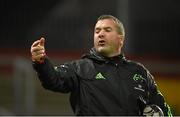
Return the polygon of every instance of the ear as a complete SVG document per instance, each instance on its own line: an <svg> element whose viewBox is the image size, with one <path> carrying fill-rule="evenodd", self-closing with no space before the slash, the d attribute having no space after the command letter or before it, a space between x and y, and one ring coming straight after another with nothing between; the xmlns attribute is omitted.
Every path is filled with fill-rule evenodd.
<svg viewBox="0 0 180 117"><path fill-rule="evenodd" d="M124 36L122 35L118 35L118 36L120 40L120 44L123 45L124 41Z"/></svg>

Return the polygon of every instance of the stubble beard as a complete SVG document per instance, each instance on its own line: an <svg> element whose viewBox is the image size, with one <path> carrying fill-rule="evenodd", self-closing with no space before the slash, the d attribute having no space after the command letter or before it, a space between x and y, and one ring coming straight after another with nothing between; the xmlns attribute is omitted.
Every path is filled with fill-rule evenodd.
<svg viewBox="0 0 180 117"><path fill-rule="evenodd" d="M121 53L118 49L119 48L116 49L112 47L105 46L101 46L99 47L98 47L96 51L102 55L106 57L110 57L118 55Z"/></svg>
<svg viewBox="0 0 180 117"><path fill-rule="evenodd" d="M104 56L108 57L110 52L110 48L106 47L101 47L103 46L97 48L97 52Z"/></svg>

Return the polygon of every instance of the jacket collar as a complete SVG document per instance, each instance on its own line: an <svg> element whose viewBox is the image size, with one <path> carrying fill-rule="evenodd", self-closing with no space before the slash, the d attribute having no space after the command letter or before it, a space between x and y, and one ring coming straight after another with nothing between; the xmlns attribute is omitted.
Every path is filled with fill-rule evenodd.
<svg viewBox="0 0 180 117"><path fill-rule="evenodd" d="M83 55L82 58L88 58L99 61L104 62L108 62L116 60L125 60L125 58L123 54L117 55L119 56L111 57L107 57L103 56L96 51L95 48L91 48L88 54Z"/></svg>

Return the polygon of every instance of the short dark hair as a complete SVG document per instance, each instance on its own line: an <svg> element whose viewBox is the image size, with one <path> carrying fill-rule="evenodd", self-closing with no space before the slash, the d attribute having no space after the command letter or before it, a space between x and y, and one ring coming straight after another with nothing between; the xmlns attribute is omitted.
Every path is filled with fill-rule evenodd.
<svg viewBox="0 0 180 117"><path fill-rule="evenodd" d="M125 35L125 30L122 22L117 18L111 15L102 15L98 17L97 21L105 19L111 19L115 22L117 29L117 31L118 33L123 35L124 37Z"/></svg>

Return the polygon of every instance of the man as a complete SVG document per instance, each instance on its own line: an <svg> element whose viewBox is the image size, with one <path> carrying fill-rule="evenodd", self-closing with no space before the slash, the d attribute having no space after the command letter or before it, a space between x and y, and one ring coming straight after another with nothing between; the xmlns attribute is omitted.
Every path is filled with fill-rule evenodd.
<svg viewBox="0 0 180 117"><path fill-rule="evenodd" d="M43 38L34 42L31 47L31 51L33 64L34 69L37 71L38 75L43 87L50 90L57 92L66 93L71 93L70 98L71 105L75 115L162 115L166 115L171 116L170 108L166 103L162 95L158 90L155 82L152 76L147 69L140 64L129 60L126 60L121 51L123 46L124 42L125 33L123 25L118 19L111 15L103 15L98 18L94 31L94 46L89 53L84 55L80 60L76 60L71 62L62 64L54 67L50 62L45 53L44 42L45 44L45 39Z"/></svg>

